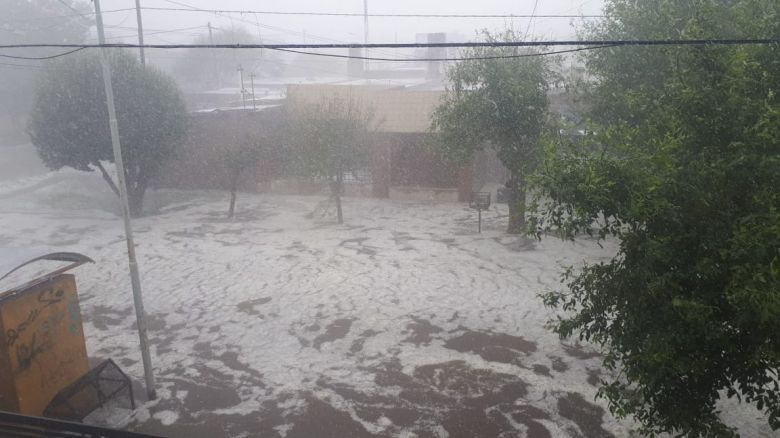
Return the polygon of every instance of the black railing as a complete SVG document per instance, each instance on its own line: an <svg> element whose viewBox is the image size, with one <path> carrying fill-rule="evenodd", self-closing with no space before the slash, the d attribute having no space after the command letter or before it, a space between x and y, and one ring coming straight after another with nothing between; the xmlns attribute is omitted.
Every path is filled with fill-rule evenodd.
<svg viewBox="0 0 780 438"><path fill-rule="evenodd" d="M51 419L47 418L26 416L7 412L0 411L0 437L5 438L161 438L155 436L125 431L115 430L82 424Z"/></svg>
<svg viewBox="0 0 780 438"><path fill-rule="evenodd" d="M87 416L98 408L105 406L107 402L114 401L122 393L127 394L130 409L136 409L133 395L132 384L129 377L109 358L97 366L76 381L59 392L44 410L43 417L67 421L82 422Z"/></svg>

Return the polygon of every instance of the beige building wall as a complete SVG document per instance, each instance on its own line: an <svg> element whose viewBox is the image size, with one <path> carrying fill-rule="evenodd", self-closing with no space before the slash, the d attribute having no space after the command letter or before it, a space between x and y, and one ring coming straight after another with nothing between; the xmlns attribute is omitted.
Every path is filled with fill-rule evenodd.
<svg viewBox="0 0 780 438"><path fill-rule="evenodd" d="M374 128L379 132L402 133L423 133L429 130L433 111L439 103L442 91L411 91L380 86L310 85L289 85L287 97L289 107L293 109L300 105L316 105L326 102L335 97L347 100L353 100L374 110Z"/></svg>

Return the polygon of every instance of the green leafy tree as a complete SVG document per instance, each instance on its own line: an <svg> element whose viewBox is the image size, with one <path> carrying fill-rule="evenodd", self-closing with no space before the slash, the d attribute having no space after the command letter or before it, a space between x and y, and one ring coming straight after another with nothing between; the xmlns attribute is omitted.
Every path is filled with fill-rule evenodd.
<svg viewBox="0 0 780 438"><path fill-rule="evenodd" d="M373 111L356 101L336 97L311 106L300 106L296 108L291 125L293 143L290 164L299 174L328 182L332 196L336 203L338 222L343 224L343 216L341 198L344 192L344 180L350 173L355 174L366 167L370 156L367 146L368 136L372 129Z"/></svg>
<svg viewBox="0 0 780 438"><path fill-rule="evenodd" d="M118 194L117 188L101 161L114 161L100 60L95 52L64 57L50 64L40 83L29 123L29 134L41 158L50 169L57 169L67 166L79 170L88 171L97 168L113 191ZM122 50L110 51L109 60L111 67L119 132L122 147L130 210L133 215L141 215L143 198L147 187L160 170L165 160L173 156L186 133L187 117L184 102L173 80L153 68L143 67L134 55Z"/></svg>
<svg viewBox="0 0 780 438"><path fill-rule="evenodd" d="M499 159L511 173L511 179L507 183L510 195L509 206L510 215L508 233L521 233L525 228L525 217L527 185L526 180L538 163L541 151L540 138L544 131L548 107L547 93L551 72L546 58L533 56L523 57L532 53L518 47L479 47L468 49L463 53L463 57L482 58L456 63L447 73L450 84L439 106L434 112L431 130L434 134L434 143L446 158L461 164L469 163L476 151L486 147L494 148ZM486 41L521 41L523 36L509 30L496 35L484 31L483 36ZM495 57L511 57L504 59L488 59Z"/></svg>
<svg viewBox="0 0 780 438"><path fill-rule="evenodd" d="M230 200L228 212L228 217L232 218L235 212L236 198L241 179L250 171L255 170L264 163L281 167L281 150L279 146L279 132L274 131L263 135L247 135L235 145L228 147L224 154L224 160L226 168L229 173L229 182Z"/></svg>
<svg viewBox="0 0 780 438"><path fill-rule="evenodd" d="M713 46L625 47L598 50L588 56L595 135L575 144L564 140L550 146L535 181L540 194L531 224L539 235L551 230L571 239L584 232L601 238L616 237L620 247L612 260L567 271L567 290L546 293L545 303L568 311L553 326L562 337L575 336L601 345L605 352L604 365L616 376L603 382L599 394L607 399L615 416L634 416L646 434L666 432L695 437L728 436L736 433L719 417L716 404L722 396L751 403L766 416L772 429L780 429L780 139L780 47L776 45ZM765 38L780 35L780 2L765 0L696 0L688 2L611 0L607 4L607 20L588 29L588 37L599 39L688 38Z"/></svg>
<svg viewBox="0 0 780 438"><path fill-rule="evenodd" d="M82 43L87 36L92 22L88 16L78 14L90 12L90 5L87 1L59 0L0 0L0 40L4 44L27 44L44 42L69 43ZM7 128L2 130L4 122L0 119L0 135L13 140L21 140L24 133L24 119L31 106L30 96L34 93L37 78L44 69L40 61L8 59L4 58L0 70L0 118L6 118ZM27 57L42 57L55 55L64 51L57 48L4 49L4 54Z"/></svg>

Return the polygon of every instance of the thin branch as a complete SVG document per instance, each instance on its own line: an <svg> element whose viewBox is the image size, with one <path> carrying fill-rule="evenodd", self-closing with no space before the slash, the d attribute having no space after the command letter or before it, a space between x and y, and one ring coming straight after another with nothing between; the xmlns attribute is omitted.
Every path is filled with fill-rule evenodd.
<svg viewBox="0 0 780 438"><path fill-rule="evenodd" d="M115 194L118 198L120 195L119 190L117 186L100 161L97 161L97 166L101 173L104 179Z"/></svg>

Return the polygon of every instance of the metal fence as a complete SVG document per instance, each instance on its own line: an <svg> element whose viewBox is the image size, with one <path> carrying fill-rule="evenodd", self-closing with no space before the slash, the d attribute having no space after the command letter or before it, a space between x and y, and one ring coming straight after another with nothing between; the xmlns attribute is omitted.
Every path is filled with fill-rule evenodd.
<svg viewBox="0 0 780 438"><path fill-rule="evenodd" d="M125 431L115 430L75 423L45 418L27 416L0 411L0 437L7 438L67 438L161 438L156 436Z"/></svg>

